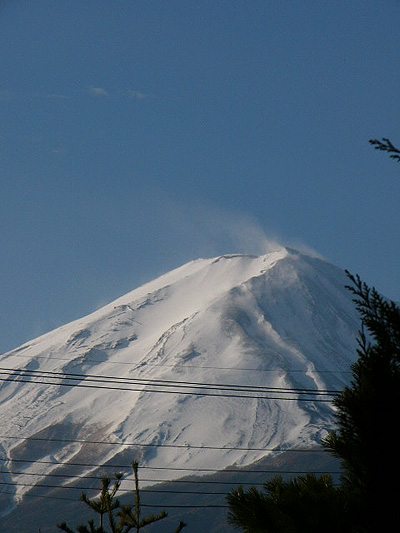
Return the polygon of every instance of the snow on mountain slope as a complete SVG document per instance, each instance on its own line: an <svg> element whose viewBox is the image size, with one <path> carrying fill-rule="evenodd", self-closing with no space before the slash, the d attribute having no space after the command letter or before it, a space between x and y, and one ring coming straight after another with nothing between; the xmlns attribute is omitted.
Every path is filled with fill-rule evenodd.
<svg viewBox="0 0 400 533"><path fill-rule="evenodd" d="M320 391L341 389L355 355L355 338L359 322L349 293L344 287L347 281L343 271L325 262L282 247L276 251L260 257L236 255L193 261L129 293L88 316L61 327L1 356L2 377L12 380L2 382L0 390L0 457L10 459L3 464L3 477L16 485L2 485L0 503L4 512L33 488L28 485L46 481L48 473L62 472L66 463L101 464L129 455L147 466L223 468L232 465L251 464L274 449L312 446L332 424L332 404L316 401L328 397L305 394L298 389ZM95 471L95 466L81 467L80 475ZM7 376L6 368L20 371Z"/></svg>

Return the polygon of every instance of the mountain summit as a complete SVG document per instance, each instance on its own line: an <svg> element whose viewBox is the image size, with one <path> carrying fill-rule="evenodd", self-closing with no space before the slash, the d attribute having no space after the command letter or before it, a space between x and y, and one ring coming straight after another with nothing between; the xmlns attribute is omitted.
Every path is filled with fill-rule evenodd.
<svg viewBox="0 0 400 533"><path fill-rule="evenodd" d="M232 465L248 465L276 450L313 447L332 424L332 394L343 387L355 356L356 338L359 321L349 293L345 288L346 276L342 270L324 261L284 248L261 256L231 255L193 261L142 286L91 314L48 333L2 356L0 361L3 382L0 391L1 456L6 484L2 485L2 510L8 509L33 489L33 485L47 482L50 474L55 476L51 483L63 484L56 476L63 473L69 464L81 465L76 475L90 475L102 465L136 459L146 467L207 468L222 469Z"/></svg>

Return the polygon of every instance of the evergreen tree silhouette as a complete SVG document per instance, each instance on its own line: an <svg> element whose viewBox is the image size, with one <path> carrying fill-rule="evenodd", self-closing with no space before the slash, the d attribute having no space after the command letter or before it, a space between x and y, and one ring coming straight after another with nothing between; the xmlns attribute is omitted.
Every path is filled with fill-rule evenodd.
<svg viewBox="0 0 400 533"><path fill-rule="evenodd" d="M380 151L384 151L389 153L391 158L397 161L398 162L400 162L400 150L394 146L388 138L382 138L382 140L372 139L369 140L369 143L374 146L374 148Z"/></svg>
<svg viewBox="0 0 400 533"><path fill-rule="evenodd" d="M352 531L349 519L343 512L345 504L345 497L344 492L334 486L332 476L328 474L319 477L312 474L308 474L286 481L280 476L276 476L266 482L262 491L253 487L246 491L240 486L228 495L227 500L229 507L228 522L245 533L321 533L348 533Z"/></svg>
<svg viewBox="0 0 400 533"><path fill-rule="evenodd" d="M111 480L107 477L102 478L102 489L98 498L91 499L87 497L86 493L82 493L81 499L87 505L96 513L99 515L99 524L97 527L93 519L88 521L88 525L83 525L77 526L76 531L79 533L107 533L104 522L104 517L108 516L108 523L111 533L127 533L132 530L138 533L144 528L167 517L167 513L163 510L158 514L152 514L142 518L141 511L141 507L138 472L139 466L135 460L132 464L135 486L134 493L135 501L134 506L129 505L121 506L119 501L116 496L121 484L122 476L121 472L115 475L114 485L110 488ZM56 526L61 530L67 533L75 533L64 521ZM180 521L175 533L179 533L186 525L184 522Z"/></svg>
<svg viewBox="0 0 400 533"><path fill-rule="evenodd" d="M352 367L353 377L351 382L335 400L337 429L330 432L323 444L336 456L342 460L343 473L342 482L360 517L362 531L376 531L389 530L397 511L398 499L398 491L395 486L400 474L400 456L394 446L395 440L391 434L400 424L400 309L396 303L381 296L376 290L360 280L359 276L353 276L347 273L352 283L348 288L354 295L354 300L361 317L362 326L358 338L358 358Z"/></svg>
<svg viewBox="0 0 400 533"><path fill-rule="evenodd" d="M157 515L149 515L143 518L141 516L141 508L138 473L138 464L135 460L132 464L134 474L135 488L134 494L135 496L135 505L131 506L129 505L121 507L121 511L118 513L120 517L120 521L125 527L124 532L132 529L138 533L145 527L150 524L161 520L167 516L167 512L163 511Z"/></svg>

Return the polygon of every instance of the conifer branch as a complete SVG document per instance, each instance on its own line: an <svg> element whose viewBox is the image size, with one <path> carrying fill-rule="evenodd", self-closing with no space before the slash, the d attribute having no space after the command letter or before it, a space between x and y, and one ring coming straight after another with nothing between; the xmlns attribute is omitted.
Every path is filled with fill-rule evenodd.
<svg viewBox="0 0 400 533"><path fill-rule="evenodd" d="M398 162L400 162L400 150L394 146L388 138L382 138L382 141L375 139L370 139L369 142L375 149L381 151L385 151L392 155L389 157Z"/></svg>

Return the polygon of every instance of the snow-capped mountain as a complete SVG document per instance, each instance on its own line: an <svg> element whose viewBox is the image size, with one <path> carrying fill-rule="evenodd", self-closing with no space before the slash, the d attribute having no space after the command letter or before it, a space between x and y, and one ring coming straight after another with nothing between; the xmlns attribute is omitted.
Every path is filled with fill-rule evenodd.
<svg viewBox="0 0 400 533"><path fill-rule="evenodd" d="M76 474L88 476L98 470L98 465L137 459L143 467L194 468L223 469L232 465L250 465L276 450L313 447L332 424L331 392L340 390L348 379L349 366L355 359L355 342L359 321L350 294L345 288L347 280L342 270L320 259L307 256L285 247L263 256L232 255L193 261L138 288L88 316L54 330L2 356L1 362L0 415L0 456L2 460L1 511L5 514L33 489L32 485L49 483L49 473L53 485L71 483L61 476L68 464L81 465ZM182 476L182 471L169 471L169 478Z"/></svg>

